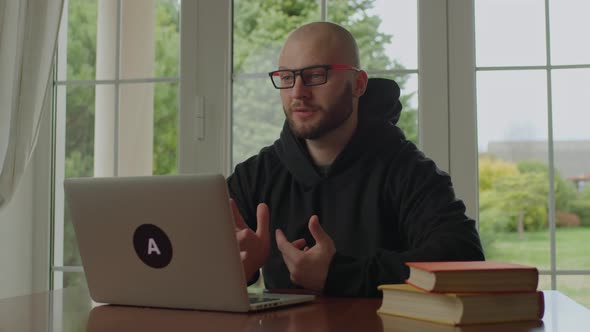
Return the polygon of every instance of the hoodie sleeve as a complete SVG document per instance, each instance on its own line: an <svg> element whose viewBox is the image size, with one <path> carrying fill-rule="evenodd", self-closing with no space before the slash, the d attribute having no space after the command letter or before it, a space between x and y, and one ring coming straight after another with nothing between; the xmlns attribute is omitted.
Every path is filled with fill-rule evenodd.
<svg viewBox="0 0 590 332"><path fill-rule="evenodd" d="M250 159L243 163L237 165L233 174L229 176L227 180L228 192L230 198L234 200L246 224L255 231L256 229L256 213L255 209L258 202L254 200L255 195L254 191L256 187L255 184L255 179L256 159Z"/></svg>
<svg viewBox="0 0 590 332"><path fill-rule="evenodd" d="M252 206L257 206L257 204L252 204L254 195L251 191L255 187L252 183L252 176L253 172L250 164L254 162L250 159L248 162L240 164L236 167L234 172L227 180L228 192L231 199L233 199L245 222L251 229L256 230L257 223L256 220L256 213ZM258 280L260 275L259 271L256 272L252 279L247 281L248 286L252 285Z"/></svg>
<svg viewBox="0 0 590 332"><path fill-rule="evenodd" d="M394 166L387 181L388 192L385 196L388 204L394 207L399 223L396 229L400 231L406 245L406 250L400 252L380 249L371 257L359 257L347 256L337 252L331 262L324 290L326 295L337 296L380 296L377 285L389 283L402 283L408 278L409 270L404 262L417 261L452 261L485 260L479 237L475 227L475 221L466 216L464 203L456 199L449 175L439 170L433 162L415 149L400 158L404 162L393 162L404 167ZM396 222L389 220L381 222Z"/></svg>

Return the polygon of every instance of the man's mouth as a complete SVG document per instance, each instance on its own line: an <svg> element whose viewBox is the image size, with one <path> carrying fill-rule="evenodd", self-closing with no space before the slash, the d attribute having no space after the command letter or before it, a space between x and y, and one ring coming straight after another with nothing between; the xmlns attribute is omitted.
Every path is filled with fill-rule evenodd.
<svg viewBox="0 0 590 332"><path fill-rule="evenodd" d="M315 112L313 109L309 108L301 107L296 107L298 108L293 108L293 115L299 118L307 118L312 116Z"/></svg>

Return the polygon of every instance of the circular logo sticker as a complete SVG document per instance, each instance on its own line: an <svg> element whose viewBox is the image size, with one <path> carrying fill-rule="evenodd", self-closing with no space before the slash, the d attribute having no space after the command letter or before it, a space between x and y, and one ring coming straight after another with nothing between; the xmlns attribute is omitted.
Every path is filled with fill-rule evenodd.
<svg viewBox="0 0 590 332"><path fill-rule="evenodd" d="M153 268L162 268L167 266L171 261L173 252L171 243L167 235L158 227L152 224L143 224L136 229L133 236L133 242L135 250L139 258L147 265Z"/></svg>

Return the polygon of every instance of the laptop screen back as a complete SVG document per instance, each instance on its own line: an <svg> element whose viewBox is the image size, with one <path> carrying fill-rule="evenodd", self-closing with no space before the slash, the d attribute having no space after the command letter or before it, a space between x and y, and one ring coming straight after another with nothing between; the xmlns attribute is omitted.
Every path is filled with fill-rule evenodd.
<svg viewBox="0 0 590 332"><path fill-rule="evenodd" d="M247 291L236 239L225 179L220 175L177 175L169 176L98 178L68 179L64 181L67 202L69 207L91 296L96 302L129 305L216 310L247 311L249 307Z"/></svg>

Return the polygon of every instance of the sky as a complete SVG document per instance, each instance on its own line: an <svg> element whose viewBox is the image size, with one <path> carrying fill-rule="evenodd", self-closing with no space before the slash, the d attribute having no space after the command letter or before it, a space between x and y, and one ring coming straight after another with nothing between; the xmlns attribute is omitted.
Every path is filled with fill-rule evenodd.
<svg viewBox="0 0 590 332"><path fill-rule="evenodd" d="M547 70L513 70L509 71L478 71L476 75L478 131L478 145L481 152L486 151L489 141L524 140L547 140L548 136ZM545 29L545 0L475 0L476 50L476 67L513 66L543 66L547 64ZM590 68L579 69L557 69L551 71L551 83L553 135L555 140L590 140ZM550 0L551 65L571 65L590 64L590 43L587 38L587 33L590 29L590 21L586 17L590 10L590 1L584 0ZM385 50L407 68L417 68L417 0L376 0L373 13L382 17L380 31L394 35L394 40ZM405 87L406 92L416 91L418 82L412 78Z"/></svg>

